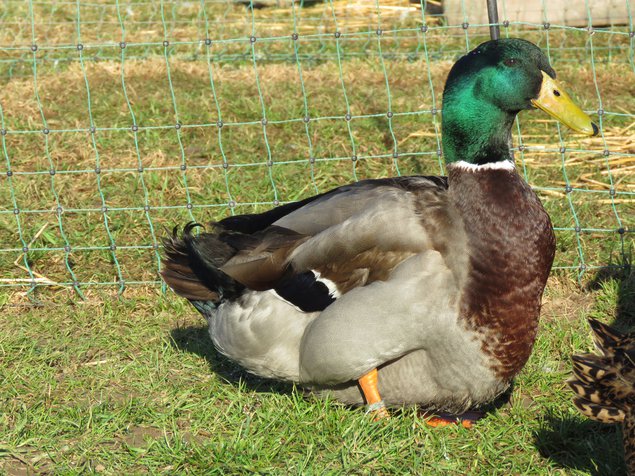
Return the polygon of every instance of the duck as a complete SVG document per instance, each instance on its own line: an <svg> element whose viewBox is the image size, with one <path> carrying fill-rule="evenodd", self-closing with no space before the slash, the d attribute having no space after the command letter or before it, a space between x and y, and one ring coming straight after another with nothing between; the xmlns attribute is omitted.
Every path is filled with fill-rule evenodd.
<svg viewBox="0 0 635 476"><path fill-rule="evenodd" d="M604 423L620 423L622 428L624 455L628 475L635 475L635 333L623 333L614 328L595 319L588 319L593 333L595 345L600 354L585 353L573 356L573 376L567 382L576 395L573 401L576 408L586 417Z"/></svg>
<svg viewBox="0 0 635 476"><path fill-rule="evenodd" d="M378 419L389 415L387 408L409 406L456 414L488 404L508 388L529 357L536 337L542 296L555 254L555 240L550 219L536 194L516 170L510 148L512 123L521 110L539 108L579 133L595 136L599 129L560 86L545 54L536 45L523 39L511 38L487 41L457 60L446 79L442 108L442 147L448 176L402 176L363 180L256 214L232 215L205 227L193 222L176 228L165 239L162 278L176 294L185 298L206 318L213 347L247 371L261 377L291 382L308 392L354 406L363 404Z"/></svg>

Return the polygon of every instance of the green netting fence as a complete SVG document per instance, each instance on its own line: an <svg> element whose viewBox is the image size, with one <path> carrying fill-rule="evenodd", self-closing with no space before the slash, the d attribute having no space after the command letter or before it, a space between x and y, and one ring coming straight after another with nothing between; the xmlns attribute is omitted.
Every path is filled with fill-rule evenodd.
<svg viewBox="0 0 635 476"><path fill-rule="evenodd" d="M259 2L211 1L4 1L0 17L0 290L13 293L66 289L84 295L104 289L120 292L132 285L160 286L161 238L168 229L191 220L206 222L231 214L259 211L355 180L393 175L444 173L440 142L440 111L443 80L454 60L489 37L485 0L410 1L406 0L263 0ZM594 139L579 137L537 112L522 113L515 127L514 152L518 167L543 200L557 231L558 251L554 268L579 277L608 267L625 266L632 247L635 210L635 30L631 0L591 1L499 0L501 36L519 36L535 42L547 52L554 67L584 109L598 119L602 134Z"/></svg>

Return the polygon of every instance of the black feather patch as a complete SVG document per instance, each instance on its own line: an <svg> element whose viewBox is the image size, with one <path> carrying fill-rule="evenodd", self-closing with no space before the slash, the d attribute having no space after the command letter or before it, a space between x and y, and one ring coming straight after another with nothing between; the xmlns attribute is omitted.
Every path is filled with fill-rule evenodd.
<svg viewBox="0 0 635 476"><path fill-rule="evenodd" d="M319 281L315 273L310 271L302 273L290 275L282 279L274 289L277 294L287 301L293 304L303 311L308 312L322 311L328 306L335 301L328 288L323 282Z"/></svg>

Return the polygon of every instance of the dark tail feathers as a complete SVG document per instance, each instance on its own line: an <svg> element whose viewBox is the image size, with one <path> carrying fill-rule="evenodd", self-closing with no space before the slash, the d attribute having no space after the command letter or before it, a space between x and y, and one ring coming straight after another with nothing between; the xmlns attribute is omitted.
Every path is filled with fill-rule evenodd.
<svg viewBox="0 0 635 476"><path fill-rule="evenodd" d="M176 293L190 300L201 301L210 301L217 303L223 299L231 299L240 295L245 287L218 269L236 253L236 249L220 239L219 235L215 233L205 233L198 235L192 234L193 229L202 225L190 221L184 228L180 238L178 227L174 228L171 236L166 237L163 242L165 253L164 267L161 273L163 279Z"/></svg>

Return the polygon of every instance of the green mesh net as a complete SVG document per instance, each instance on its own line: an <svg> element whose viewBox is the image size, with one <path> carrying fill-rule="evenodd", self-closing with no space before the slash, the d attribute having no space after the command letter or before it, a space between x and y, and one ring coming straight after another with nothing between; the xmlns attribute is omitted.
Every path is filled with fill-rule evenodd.
<svg viewBox="0 0 635 476"><path fill-rule="evenodd" d="M454 60L489 37L485 1L332 0L328 1L265 0L261 2L209 1L29 2L6 0L0 15L0 286L20 292L74 290L81 295L104 288L118 292L131 285L160 286L161 239L172 227L190 221L209 222L231 214L252 212L306 197L358 179L395 175L444 173L440 144L440 110L443 81ZM591 270L626 266L632 245L635 204L635 42L631 0L567 2L568 11L559 9L554 1L498 1L502 36L521 36L541 46L574 97L600 123L601 135L592 139L577 136L538 112L522 112L515 127L514 150L517 164L552 216L559 243L554 269L581 277Z"/></svg>

